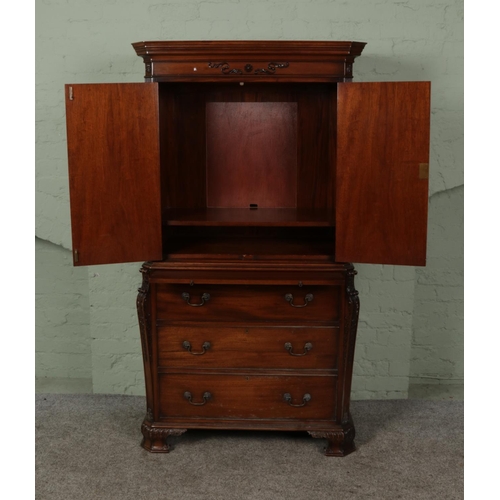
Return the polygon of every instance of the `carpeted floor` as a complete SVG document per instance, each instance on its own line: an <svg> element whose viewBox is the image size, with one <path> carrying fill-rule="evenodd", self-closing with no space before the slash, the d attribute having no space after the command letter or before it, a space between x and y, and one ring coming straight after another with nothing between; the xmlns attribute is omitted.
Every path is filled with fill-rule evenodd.
<svg viewBox="0 0 500 500"><path fill-rule="evenodd" d="M254 500L399 499L404 500L433 499L463 499L463 402L411 400L352 402L352 413L356 427L357 451L344 458L325 457L321 452L325 442L300 433L201 431L192 431L171 440L175 447L170 454L151 454L140 448L140 426L145 413L145 400L141 397L101 395L55 395L41 394L36 396L37 500L129 500L151 499L186 500Z"/></svg>

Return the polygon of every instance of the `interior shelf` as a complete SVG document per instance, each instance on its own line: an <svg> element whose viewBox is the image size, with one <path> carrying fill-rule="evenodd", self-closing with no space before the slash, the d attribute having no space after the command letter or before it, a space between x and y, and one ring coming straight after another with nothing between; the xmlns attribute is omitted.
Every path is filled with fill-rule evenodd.
<svg viewBox="0 0 500 500"><path fill-rule="evenodd" d="M207 258L252 259L261 260L283 258L290 258L320 260L332 260L334 253L334 240L307 239L303 238L291 239L269 238L236 237L229 236L201 237L178 237L167 240L167 257L178 259Z"/></svg>
<svg viewBox="0 0 500 500"><path fill-rule="evenodd" d="M164 213L165 224L169 226L237 226L300 227L330 227L335 226L333 212L326 210L321 210L278 208L269 209L263 208L252 209L240 208L201 208L199 209L167 209Z"/></svg>

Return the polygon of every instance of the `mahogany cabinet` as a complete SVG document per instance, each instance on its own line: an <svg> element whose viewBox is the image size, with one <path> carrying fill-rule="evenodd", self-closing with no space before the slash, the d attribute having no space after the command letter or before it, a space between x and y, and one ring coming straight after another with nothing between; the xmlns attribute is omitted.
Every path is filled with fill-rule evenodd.
<svg viewBox="0 0 500 500"><path fill-rule="evenodd" d="M359 305L352 262L425 266L427 220L430 102L430 82L352 82L352 64L366 44L358 42L140 42L132 45L145 62L146 83L66 84L67 133L74 265L143 261L143 283L137 301L146 383L147 409L142 428L144 449L154 452L168 452L167 438L193 428L256 429L303 431L327 439L326 455L343 456L354 449L354 427L349 411L352 371Z"/></svg>

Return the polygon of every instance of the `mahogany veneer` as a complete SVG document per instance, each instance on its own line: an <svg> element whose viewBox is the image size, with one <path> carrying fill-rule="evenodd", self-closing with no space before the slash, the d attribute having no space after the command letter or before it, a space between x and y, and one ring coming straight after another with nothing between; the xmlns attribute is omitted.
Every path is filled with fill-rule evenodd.
<svg viewBox="0 0 500 500"><path fill-rule="evenodd" d="M358 296L353 284L355 272L352 265L305 260L295 264L293 272L287 269L288 263L274 261L226 262L194 262L171 259L165 261L145 263L142 269L144 281L137 300L146 377L148 413L143 426L143 446L152 452L168 451L166 437L189 428L221 428L295 430L310 431L314 436L329 439L328 455L342 456L353 450L354 429L349 411L350 387L359 305ZM189 281L175 285L176 269ZM268 280L279 281L280 273L289 284L271 285ZM232 267L234 271L221 277L221 273ZM212 285L214 279L223 281L223 285Z"/></svg>
<svg viewBox="0 0 500 500"><path fill-rule="evenodd" d="M425 265L427 225L430 102L430 82L353 83L349 86L340 86L338 96L338 128L339 146L337 154L337 260L362 261L366 252L370 252L374 262L389 264L404 264ZM366 114L366 119L355 129L348 125ZM383 109L383 113L366 113L366 109ZM354 230L351 221L356 221Z"/></svg>
<svg viewBox="0 0 500 500"><path fill-rule="evenodd" d="M203 418L222 419L229 418L246 420L261 419L280 419L297 420L308 419L333 421L335 411L335 385L333 376L266 375L250 373L244 374L200 374L172 373L159 376L160 392L160 419L168 422L168 418L177 418L196 419ZM206 397L206 404L200 405L207 388L210 388L210 398ZM201 407L188 403L186 392L191 393L192 401ZM290 405L283 397L290 393ZM308 401L303 405L304 395L309 395Z"/></svg>
<svg viewBox="0 0 500 500"><path fill-rule="evenodd" d="M190 209L168 209L164 211L166 225L193 226L268 226L285 227L289 226L300 227L312 226L317 227L335 225L334 213L326 209L259 208L254 210L249 208L212 208Z"/></svg>
<svg viewBox="0 0 500 500"><path fill-rule="evenodd" d="M156 316L159 320L164 319L174 321L188 320L193 321L241 321L250 322L257 321L280 322L280 324L300 324L306 322L327 324L339 320L339 308L341 293L340 286L325 287L325 286L304 285L293 294L293 304L298 305L306 304L307 307L291 307L284 299L285 295L290 293L290 287L281 285L271 286L267 284L262 286L252 285L201 285L195 284L193 279L193 284L187 290L185 285L158 285L157 290ZM203 300L205 293L211 297L207 301L206 307L198 306ZM307 303L306 296L311 295L315 298ZM190 294L186 300L181 299L183 293Z"/></svg>
<svg viewBox="0 0 500 500"><path fill-rule="evenodd" d="M247 326L233 326L219 325L215 328L203 324L192 326L185 326L181 323L158 328L158 361L159 369L184 368L235 368L294 369L301 368L331 370L336 368L339 342L339 326L318 327L278 326L255 326L249 322ZM193 356L186 357L186 352L194 353Z"/></svg>
<svg viewBox="0 0 500 500"><path fill-rule="evenodd" d="M207 206L214 208L251 208L297 208L297 103L283 102L231 102L227 103L215 102L208 102L206 106L207 150Z"/></svg>
<svg viewBox="0 0 500 500"><path fill-rule="evenodd" d="M327 456L343 456L354 450L354 427L349 408L359 302L354 285L354 268L350 262L420 265L425 264L429 146L430 82L352 82L352 64L366 44L358 42L236 41L182 42L134 42L135 52L145 60L146 83L65 85L74 265L84 265L143 260L143 282L137 301L146 386L147 412L141 428L144 448L152 452L169 452L168 438L192 428L306 431L313 437L327 439Z"/></svg>
<svg viewBox="0 0 500 500"><path fill-rule="evenodd" d="M157 81L191 81L196 78L205 81L219 81L221 77L237 80L243 78L247 81L260 80L265 77L267 81L290 81L294 82L321 81L341 81L352 76L352 67L355 57L359 56L366 44L362 42L284 41L145 41L132 44L137 54L142 57L145 63L145 78Z"/></svg>

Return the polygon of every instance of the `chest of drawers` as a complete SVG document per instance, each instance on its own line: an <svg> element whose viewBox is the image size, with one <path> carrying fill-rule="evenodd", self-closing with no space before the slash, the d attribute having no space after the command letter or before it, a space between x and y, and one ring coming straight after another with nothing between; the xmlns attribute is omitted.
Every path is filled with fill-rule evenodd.
<svg viewBox="0 0 500 500"><path fill-rule="evenodd" d="M142 425L143 447L152 452L168 452L168 436L181 434L191 428L258 429L309 432L313 437L327 438L326 455L342 456L353 450L354 429L349 410L349 398L359 302L354 286L354 268L349 264L306 262L285 263L225 262L200 264L167 260L162 262L145 263L142 269L144 281L137 298L146 377L147 415ZM229 273L221 279L220 272L229 269ZM178 277L182 269L183 280Z"/></svg>

